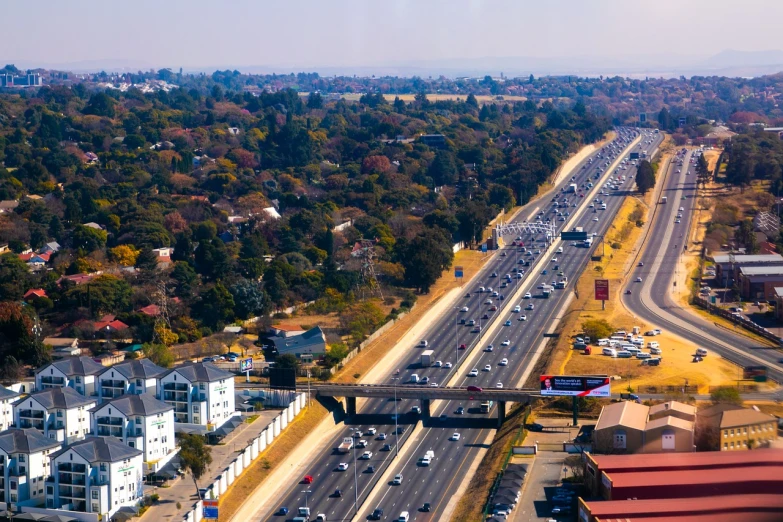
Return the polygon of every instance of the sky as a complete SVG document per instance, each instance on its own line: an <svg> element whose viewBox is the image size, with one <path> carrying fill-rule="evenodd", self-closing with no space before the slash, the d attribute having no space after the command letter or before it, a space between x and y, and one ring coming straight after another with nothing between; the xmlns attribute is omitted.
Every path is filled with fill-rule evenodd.
<svg viewBox="0 0 783 522"><path fill-rule="evenodd" d="M28 67L98 63L137 68L148 67L197 68L290 67L311 70L327 67L446 64L452 61L507 57L561 58L588 57L599 60L655 56L706 57L727 49L754 51L783 49L778 33L783 14L783 0L450 0L254 0L71 0L64 2L37 0L3 0L0 4L0 19L4 19L0 41L0 62Z"/></svg>

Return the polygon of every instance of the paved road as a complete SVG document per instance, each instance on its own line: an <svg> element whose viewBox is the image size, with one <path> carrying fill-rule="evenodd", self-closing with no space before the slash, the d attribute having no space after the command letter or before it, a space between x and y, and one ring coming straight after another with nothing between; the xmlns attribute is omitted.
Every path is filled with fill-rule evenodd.
<svg viewBox="0 0 783 522"><path fill-rule="evenodd" d="M762 346L749 338L720 327L681 307L670 296L676 269L691 222L695 200L697 178L694 165L689 162L692 152L687 151L681 168L675 160L671 162L662 192L668 199L667 204L658 204L648 237L656 239L648 242L638 259L645 266L635 266L626 288L632 295L623 294L623 299L630 311L651 323L674 333L720 355L730 361L741 366L764 365L768 367L768 376L783 384L783 365L777 362L783 355L780 350ZM681 223L676 224L675 219L681 207ZM642 277L643 283L634 283L635 277Z"/></svg>
<svg viewBox="0 0 783 522"><path fill-rule="evenodd" d="M494 371L480 372L477 378L460 378L458 383L493 386L498 382L516 384L547 326L569 290L557 290L550 299L535 298L511 303L510 297L519 285L532 285L532 294L540 294L537 284L552 281L555 264L568 276L575 277L584 265L589 253L588 249L564 245L565 256L545 251L544 235L522 234L527 249L542 250L540 254L528 255L510 247L496 253L465 290L472 292L454 310L432 325L426 338L436 360L441 360L445 367L419 368L420 353L424 348L412 347L406 364L399 369L399 374L389 375L385 382L408 383L412 373L444 385L455 376L456 367L478 346L483 347L490 342L495 345L495 352L482 352L476 366L491 364ZM400 413L399 422L406 430L398 442L403 445L419 418L411 412L413 401L368 400L355 416L347 421L343 436L351 436L351 429L358 428L365 432L371 426L388 435L388 440L379 440L379 436L365 437L367 447L342 455L333 450L340 441L335 441L313 463L308 472L314 479L313 485L297 484L289 490L279 504L292 510L289 519L299 506L309 505L313 514L325 513L330 521L351 519L354 514L354 501L358 496L359 508L388 465L394 461L396 441L393 414ZM465 404L466 413L426 431L422 440L413 442L423 446L411 452L410 459L396 464L410 479L391 491L383 484L383 503L391 506L385 512L385 519L393 520L404 508L391 511L391 507L409 504L419 508L426 501L436 506L453 492L489 433L487 415L479 413L479 402ZM618 190L607 196L596 196L607 201L607 210L586 213L580 220L586 231L602 233L619 207L624 191ZM544 257L540 262L549 271L546 276L528 266L522 279L513 278L509 287L500 289L503 276L516 267L521 268L520 260L529 260L534 267L537 259ZM533 220L539 211L545 211L545 217L556 218L548 197L526 205L519 215L519 221ZM596 159L585 168L577 167L574 182L581 186L594 178L605 159ZM509 296L507 300L491 299L501 310L492 313L484 302L490 295L474 291L483 284ZM502 327L497 335L487 339L487 319L482 319L486 313L491 320L512 320L512 327ZM429 467L417 467L416 462L424 448L435 450L435 459ZM466 430L459 442L448 441L456 426L470 424L476 427ZM471 333L471 327L459 324L462 318L481 324L481 333ZM536 310L511 313L514 305L533 303ZM446 403L433 410L433 416L456 409L456 405ZM431 517L439 511L437 507L428 515L409 508L412 521L421 515ZM574 203L588 205L587 198L580 198L567 194L570 205ZM508 367L496 366L502 357L509 358ZM335 471L341 461L349 465L346 471ZM367 460L360 459L364 451L372 451L372 456ZM385 443L391 444L391 451L381 451ZM376 466L374 474L367 471L368 465ZM507 347L499 346L506 338L511 344ZM630 178L633 170L619 171ZM527 321L517 320L521 314L527 315ZM283 518L266 515L271 521ZM462 306L468 306L468 312L460 312ZM569 206L568 212L573 213L577 208ZM338 488L343 496L333 495ZM561 186L569 184L571 180L564 180ZM561 226L570 222L555 221ZM458 350L463 343L468 349ZM559 262L549 260L558 256ZM631 188L629 180L624 187Z"/></svg>

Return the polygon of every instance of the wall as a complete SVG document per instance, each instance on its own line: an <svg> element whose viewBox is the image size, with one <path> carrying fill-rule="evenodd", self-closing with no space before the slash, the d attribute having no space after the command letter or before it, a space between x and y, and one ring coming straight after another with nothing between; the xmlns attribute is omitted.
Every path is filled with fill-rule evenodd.
<svg viewBox="0 0 783 522"><path fill-rule="evenodd" d="M250 441L244 450L240 451L235 459L229 463L223 472L212 485L212 490L224 494L229 486L238 479L247 467L262 454L267 447L281 434L285 427L295 419L303 410L307 400L306 392L294 395L286 408L282 410L256 438ZM186 522L200 522L203 517L203 506L201 500L193 505L192 509L183 516L182 520Z"/></svg>

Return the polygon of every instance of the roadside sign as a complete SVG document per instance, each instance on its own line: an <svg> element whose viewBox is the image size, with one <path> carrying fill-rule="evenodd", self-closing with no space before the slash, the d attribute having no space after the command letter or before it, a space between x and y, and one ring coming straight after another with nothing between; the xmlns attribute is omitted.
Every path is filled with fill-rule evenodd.
<svg viewBox="0 0 783 522"><path fill-rule="evenodd" d="M588 236L587 232L581 231L583 232L573 231L562 231L561 234L561 239L565 241L582 241L586 240Z"/></svg>
<svg viewBox="0 0 783 522"><path fill-rule="evenodd" d="M245 372L253 370L253 362L252 358L246 358L248 359L244 359L240 360L240 372Z"/></svg>
<svg viewBox="0 0 783 522"><path fill-rule="evenodd" d="M461 266L455 266L454 268L454 272L455 278L463 278L463 267Z"/></svg>
<svg viewBox="0 0 783 522"><path fill-rule="evenodd" d="M218 499L203 499L203 518L208 519L218 519Z"/></svg>
<svg viewBox="0 0 783 522"><path fill-rule="evenodd" d="M767 382L767 366L747 366L743 368L743 380L752 380L756 382Z"/></svg>
<svg viewBox="0 0 783 522"><path fill-rule="evenodd" d="M486 243L483 243L481 247L481 249L482 253L486 253L488 248Z"/></svg>
<svg viewBox="0 0 783 522"><path fill-rule="evenodd" d="M609 300L609 281L605 279L596 279L595 282L595 300L599 300L604 301Z"/></svg>
<svg viewBox="0 0 783 522"><path fill-rule="evenodd" d="M610 380L608 376L566 376L542 375L540 378L540 394L546 396L567 396L590 397L611 397L611 391Z"/></svg>
<svg viewBox="0 0 783 522"><path fill-rule="evenodd" d="M647 121L647 114L645 113L640 113L639 116L639 120L642 124L643 123Z"/></svg>
<svg viewBox="0 0 783 522"><path fill-rule="evenodd" d="M679 127L684 127L686 123L686 118L682 117L680 117L679 120Z"/></svg>

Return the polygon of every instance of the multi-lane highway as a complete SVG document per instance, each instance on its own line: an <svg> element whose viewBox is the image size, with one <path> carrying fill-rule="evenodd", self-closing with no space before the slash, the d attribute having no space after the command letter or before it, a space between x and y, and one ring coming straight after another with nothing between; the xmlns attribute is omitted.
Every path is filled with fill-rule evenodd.
<svg viewBox="0 0 783 522"><path fill-rule="evenodd" d="M680 258L687 240L695 202L697 177L694 166L689 161L694 152L690 150L671 161L660 196L667 196L667 203L663 204L659 200L648 237L656 240L649 241L639 258L638 263L625 288L632 293L623 295L624 302L632 312L652 324L664 328L741 366L767 365L769 377L783 383L783 366L779 363L781 351L764 346L746 337L717 326L675 303L670 294ZM642 278L642 283L635 283L637 277ZM678 165L681 157L683 166Z"/></svg>
<svg viewBox="0 0 783 522"><path fill-rule="evenodd" d="M404 365L386 379L388 383L407 385L414 373L432 383L474 384L481 386L516 385L543 332L572 283L564 290L556 290L550 299L534 298L510 302L519 285L529 285L534 296L540 295L538 284L560 279L559 271L573 279L584 265L590 250L565 244L563 254L556 254L556 246L546 251L542 235L523 235L522 241L531 255L517 247L508 247L496 253L465 290L465 296L452 311L433 324L424 337L440 367L418 367L423 347L412 347ZM354 503L358 497L359 506L395 456L397 443L393 415L397 410L402 429L399 444L409 437L418 415L411 411L415 403L407 401L369 400L350 421L341 436L350 436L357 427L364 435L372 425L378 433L356 439L366 441L366 446L344 454L337 453L338 440L314 460L307 473L313 477L312 484L295 484L277 505L287 507L293 515L299 506L308 506L313 514L324 513L329 520L345 520L354 517ZM482 442L489 432L485 429L464 429L459 441L446 441L455 431L438 420L412 443L435 450L435 458L428 468L415 465L421 451L417 448L394 465L403 472L402 484L393 488L381 484L380 500L365 508L371 509L387 503L383 518L391 520L409 507L412 519L416 519L418 503L431 502L436 514L479 450L474 444ZM603 233L620 204L622 190L597 188L593 197L606 201L606 210L587 207L597 203L578 194L590 195L588 183L597 183L598 169L606 171L609 149L616 148L615 157L622 147L612 144L599 159L597 154L576 169L573 180L566 179L554 192L559 205L555 212L549 198L530 203L519 215L519 220L535 220L540 212L542 222L549 218L559 226L584 226L587 232ZM442 404L431 412L436 418L445 412L454 419L486 419L487 415L478 413L480 402L464 404L464 415L450 415L459 405ZM483 351L488 343L494 344L492 352L480 352L475 365L480 371L478 376L469 378L456 373L459 366L476 348ZM486 338L487 322L510 320L510 326L500 326L492 338ZM580 205L587 211L576 224L569 221ZM572 183L578 186L577 194L564 194L559 189ZM618 172L628 177L623 188L631 188L633 169ZM473 333L473 326L461 324L461 318L481 325L481 332ZM492 286L498 294L476 292L479 286ZM631 138L632 131L622 130L623 148ZM531 302L534 309L511 312L518 303L524 309ZM512 276L510 283L501 288L506 273ZM513 268L526 270L518 280ZM502 357L508 360L507 366L498 366ZM348 465L345 471L337 471L341 463ZM562 203L563 197L569 201L567 209ZM530 261L530 266L523 266L520 261ZM490 371L482 371L486 364L490 365ZM367 459L361 459L365 452L370 452ZM560 221L558 210L566 221ZM490 298L493 304L483 304ZM524 313L526 320L518 320Z"/></svg>

